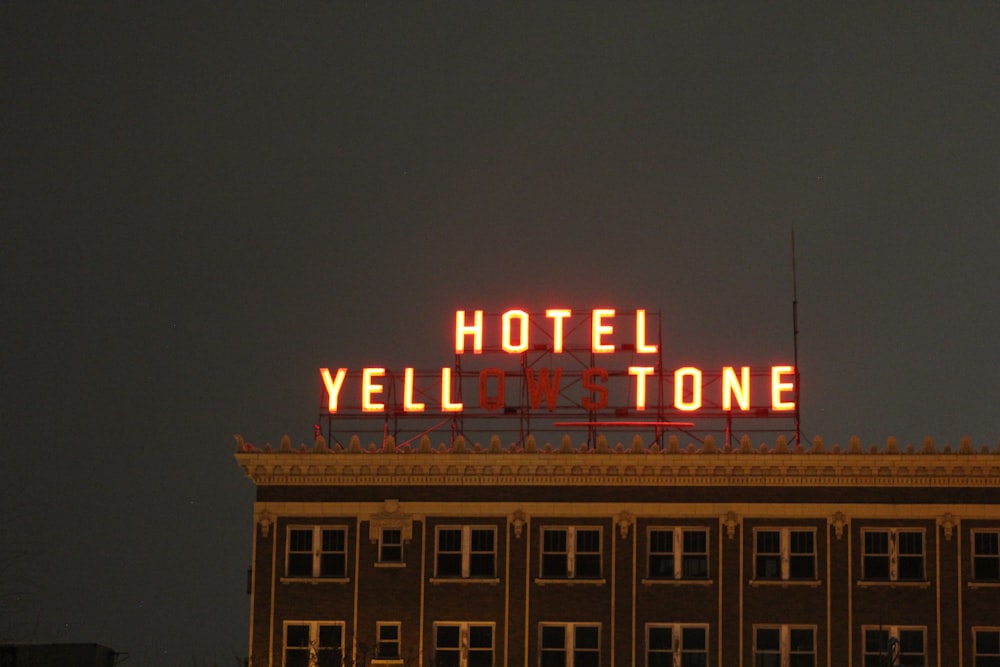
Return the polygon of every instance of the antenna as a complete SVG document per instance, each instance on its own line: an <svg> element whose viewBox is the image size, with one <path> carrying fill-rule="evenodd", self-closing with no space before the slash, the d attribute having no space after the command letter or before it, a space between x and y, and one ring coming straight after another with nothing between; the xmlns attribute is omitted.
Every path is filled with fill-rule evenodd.
<svg viewBox="0 0 1000 667"><path fill-rule="evenodd" d="M797 283L795 231L793 224L791 232L792 283L793 300L792 305L793 331L793 358L795 382L795 410L794 414L795 424L795 445L796 451L801 451L801 432L800 421L801 399L801 384L798 355L798 320L797 309L798 305L797 294Z"/></svg>

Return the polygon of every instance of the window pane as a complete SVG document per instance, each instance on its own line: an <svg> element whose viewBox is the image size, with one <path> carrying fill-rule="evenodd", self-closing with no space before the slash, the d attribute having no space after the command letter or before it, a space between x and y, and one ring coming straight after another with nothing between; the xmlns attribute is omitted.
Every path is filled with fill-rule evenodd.
<svg viewBox="0 0 1000 667"><path fill-rule="evenodd" d="M757 653L755 660L755 667L781 667L780 658L780 653Z"/></svg>
<svg viewBox="0 0 1000 667"><path fill-rule="evenodd" d="M493 667L493 654L492 650L481 650L470 650L468 656L467 667Z"/></svg>
<svg viewBox="0 0 1000 667"><path fill-rule="evenodd" d="M543 626L542 631L542 647L546 649L553 648L565 648L565 629L560 626Z"/></svg>
<svg viewBox="0 0 1000 667"><path fill-rule="evenodd" d="M815 667L815 656L811 653L802 653L800 654L791 654L790 656L789 667Z"/></svg>
<svg viewBox="0 0 1000 667"><path fill-rule="evenodd" d="M918 532L901 532L897 534L898 544L898 550L899 554L923 554L923 534Z"/></svg>
<svg viewBox="0 0 1000 667"><path fill-rule="evenodd" d="M991 655L1000 655L1000 631L976 631L975 636L975 652L980 655L986 654Z"/></svg>
<svg viewBox="0 0 1000 667"><path fill-rule="evenodd" d="M683 531L683 550L688 553L707 553L707 533L701 529L694 531Z"/></svg>
<svg viewBox="0 0 1000 667"><path fill-rule="evenodd" d="M923 564L923 556L916 557L912 556L900 556L898 559L898 579L903 580L922 580L924 577Z"/></svg>
<svg viewBox="0 0 1000 667"><path fill-rule="evenodd" d="M660 577L673 578L674 574L674 560L672 555L650 555L650 566L649 577Z"/></svg>
<svg viewBox="0 0 1000 667"><path fill-rule="evenodd" d="M577 578L599 578L601 575L600 555L577 555L575 559L575 571L574 576Z"/></svg>
<svg viewBox="0 0 1000 667"><path fill-rule="evenodd" d="M1000 579L1000 558L989 556L984 557L976 557L973 559L974 579L982 581L995 581Z"/></svg>
<svg viewBox="0 0 1000 667"><path fill-rule="evenodd" d="M399 635L398 631L399 627L395 625L380 625L378 629L379 641L392 641L398 639Z"/></svg>
<svg viewBox="0 0 1000 667"><path fill-rule="evenodd" d="M438 531L438 551L461 552L462 531L458 529L443 529Z"/></svg>
<svg viewBox="0 0 1000 667"><path fill-rule="evenodd" d="M650 532L650 543L649 548L651 552L660 553L671 553L673 550L673 531L663 530L655 530Z"/></svg>
<svg viewBox="0 0 1000 667"><path fill-rule="evenodd" d="M402 548L399 546L383 545L380 554L380 561L386 563L394 563L402 561Z"/></svg>
<svg viewBox="0 0 1000 667"><path fill-rule="evenodd" d="M543 550L547 552L565 552L567 544L567 534L565 530L543 530Z"/></svg>
<svg viewBox="0 0 1000 667"><path fill-rule="evenodd" d="M493 648L492 637L493 628L490 626L471 626L469 632L469 644L471 648Z"/></svg>
<svg viewBox="0 0 1000 667"><path fill-rule="evenodd" d="M682 578L707 578L708 574L708 565L707 556L692 556L684 555L682 562Z"/></svg>
<svg viewBox="0 0 1000 667"><path fill-rule="evenodd" d="M442 577L460 577L462 574L462 558L460 553L456 554L445 554L439 553L437 561L437 576Z"/></svg>
<svg viewBox="0 0 1000 667"><path fill-rule="evenodd" d="M460 645L460 628L456 625L442 625L437 627L436 632L436 648L458 648Z"/></svg>
<svg viewBox="0 0 1000 667"><path fill-rule="evenodd" d="M285 667L309 667L309 651L301 649L290 649L285 651Z"/></svg>
<svg viewBox="0 0 1000 667"><path fill-rule="evenodd" d="M882 630L867 630L865 633L865 645L864 649L866 653L881 653L886 649L888 640L888 631Z"/></svg>
<svg viewBox="0 0 1000 667"><path fill-rule="evenodd" d="M811 579L815 578L815 561L813 555L803 556L791 556L789 564L789 577L795 579Z"/></svg>
<svg viewBox="0 0 1000 667"><path fill-rule="evenodd" d="M889 554L889 541L888 532L865 531L864 536L864 553L869 554Z"/></svg>
<svg viewBox="0 0 1000 667"><path fill-rule="evenodd" d="M312 551L312 540L313 530L297 529L290 531L289 538L289 549L293 551Z"/></svg>
<svg viewBox="0 0 1000 667"><path fill-rule="evenodd" d="M541 667L566 667L566 653L562 650L543 650L541 658Z"/></svg>
<svg viewBox="0 0 1000 667"><path fill-rule="evenodd" d="M776 555L758 555L756 559L755 577L761 579L772 579L781 577L781 571L780 556Z"/></svg>
<svg viewBox="0 0 1000 667"><path fill-rule="evenodd" d="M923 653L923 632L918 630L903 630L899 632L899 647L901 653Z"/></svg>
<svg viewBox="0 0 1000 667"><path fill-rule="evenodd" d="M647 667L673 667L673 654L669 651L664 651L660 652L652 652L648 653L647 663Z"/></svg>
<svg viewBox="0 0 1000 667"><path fill-rule="evenodd" d="M345 551L345 540L346 532L337 528L336 530L322 530L322 551Z"/></svg>
<svg viewBox="0 0 1000 667"><path fill-rule="evenodd" d="M544 554L542 560L542 577L565 577L567 574L567 558L565 554Z"/></svg>
<svg viewBox="0 0 1000 667"><path fill-rule="evenodd" d="M599 667L600 655L598 651L591 651L576 651L574 654L574 667Z"/></svg>
<svg viewBox="0 0 1000 667"><path fill-rule="evenodd" d="M476 552L492 552L494 549L494 531L491 529L487 530L471 530L471 551Z"/></svg>
<svg viewBox="0 0 1000 667"><path fill-rule="evenodd" d="M320 576L329 577L341 577L345 576L346 570L346 557L342 554L335 553L333 554L322 554L320 561Z"/></svg>
<svg viewBox="0 0 1000 667"><path fill-rule="evenodd" d="M576 553L600 553L600 532L596 530L578 530L576 533Z"/></svg>
<svg viewBox="0 0 1000 667"><path fill-rule="evenodd" d="M328 648L333 647L342 647L342 630L341 626L335 625L323 625L319 627L319 646Z"/></svg>
<svg viewBox="0 0 1000 667"><path fill-rule="evenodd" d="M597 627L577 626L575 629L575 648L591 648L596 649L599 645L599 632Z"/></svg>
<svg viewBox="0 0 1000 667"><path fill-rule="evenodd" d="M880 556L866 556L863 560L864 577L867 579L889 579L889 561L888 557Z"/></svg>
<svg viewBox="0 0 1000 667"><path fill-rule="evenodd" d="M696 651L701 651L707 649L706 632L705 628L682 628L682 634L681 647L683 652Z"/></svg>
<svg viewBox="0 0 1000 667"><path fill-rule="evenodd" d="M492 553L478 554L473 553L470 557L470 576L475 577L493 577L495 573L494 560L494 556Z"/></svg>
<svg viewBox="0 0 1000 667"><path fill-rule="evenodd" d="M814 535L812 531L792 531L790 534L790 552L793 554L810 554L814 553Z"/></svg>
<svg viewBox="0 0 1000 667"><path fill-rule="evenodd" d="M685 653L681 657L681 667L707 667L707 652L691 653Z"/></svg>
<svg viewBox="0 0 1000 667"><path fill-rule="evenodd" d="M317 667L342 667L342 657L340 649L324 649L317 652Z"/></svg>
<svg viewBox="0 0 1000 667"><path fill-rule="evenodd" d="M303 554L289 554L288 561L288 576L295 577L312 577L312 569L313 557L311 553Z"/></svg>
<svg viewBox="0 0 1000 667"><path fill-rule="evenodd" d="M974 553L977 555L1000 555L1000 533L992 532L978 532L974 534Z"/></svg>
<svg viewBox="0 0 1000 667"><path fill-rule="evenodd" d="M308 647L309 643L309 625L288 625L286 628L286 640L285 645L288 647Z"/></svg>
<svg viewBox="0 0 1000 667"><path fill-rule="evenodd" d="M456 649L452 650L437 650L435 657L435 667L460 667L460 651Z"/></svg>
<svg viewBox="0 0 1000 667"><path fill-rule="evenodd" d="M780 533L777 531L760 531L756 532L757 544L756 552L760 553L780 553Z"/></svg>
<svg viewBox="0 0 1000 667"><path fill-rule="evenodd" d="M648 648L651 650L672 650L672 628L668 627L650 627L648 630Z"/></svg>
<svg viewBox="0 0 1000 667"><path fill-rule="evenodd" d="M814 632L810 629L790 629L790 650L794 652L809 652L814 650Z"/></svg>
<svg viewBox="0 0 1000 667"><path fill-rule="evenodd" d="M756 631L756 647L758 651L780 652L780 629L776 628L758 628Z"/></svg>

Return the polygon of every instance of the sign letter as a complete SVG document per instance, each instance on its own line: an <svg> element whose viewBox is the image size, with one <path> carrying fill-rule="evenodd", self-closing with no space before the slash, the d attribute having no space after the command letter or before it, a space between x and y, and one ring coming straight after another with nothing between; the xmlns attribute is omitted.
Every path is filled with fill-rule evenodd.
<svg viewBox="0 0 1000 667"><path fill-rule="evenodd" d="M455 349L456 353L461 354L465 352L465 337L469 335L473 335L473 352L476 354L482 354L483 332L483 310L474 310L474 317L472 325L467 325L465 321L465 310L458 310L456 313L456 330Z"/></svg>
<svg viewBox="0 0 1000 667"><path fill-rule="evenodd" d="M338 410L338 399L341 388L347 372L347 368L338 368L336 378L332 378L328 368L320 368L321 376L329 396L328 407L328 413L336 413Z"/></svg>
<svg viewBox="0 0 1000 667"><path fill-rule="evenodd" d="M702 405L702 373L699 369L692 367L684 367L675 371L674 388L675 397L674 400L674 405L676 409L684 411L694 411L700 409ZM684 380L685 377L690 377L692 382L691 397L689 401L685 401Z"/></svg>
<svg viewBox="0 0 1000 667"><path fill-rule="evenodd" d="M602 336L613 334L613 326L609 324L603 324L603 318L613 318L615 315L615 309L595 309L592 313L592 352L597 353L608 353L616 351L613 343L602 343Z"/></svg>
<svg viewBox="0 0 1000 667"><path fill-rule="evenodd" d="M749 398L750 394L749 389L749 367L741 367L741 377L737 379L734 368L728 366L723 368L722 406L725 411L732 411L732 398L735 397L740 410L746 411L749 410Z"/></svg>
<svg viewBox="0 0 1000 667"><path fill-rule="evenodd" d="M795 387L794 382L786 382L782 381L782 376L787 375L794 374L795 370L794 366L774 366L772 369L772 407L774 410L783 411L793 410L797 407L794 401L785 401L781 399L784 392L793 391Z"/></svg>

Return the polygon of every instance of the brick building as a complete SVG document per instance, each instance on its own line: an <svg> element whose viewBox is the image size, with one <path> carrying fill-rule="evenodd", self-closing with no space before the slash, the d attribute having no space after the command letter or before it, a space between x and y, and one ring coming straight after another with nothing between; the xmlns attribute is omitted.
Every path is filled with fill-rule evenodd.
<svg viewBox="0 0 1000 667"><path fill-rule="evenodd" d="M433 446L426 438L411 450L393 444L328 448L321 436L312 446L255 447L238 438L237 462L256 485L251 590L250 653L252 667L326 665L591 666L859 667L883 664L1000 667L1000 451L984 448L887 445L879 448L825 446L819 439L799 453L783 441L752 446L748 438L730 448L712 442L608 445L602 437L593 449L564 442L510 451L495 439L488 445Z"/></svg>

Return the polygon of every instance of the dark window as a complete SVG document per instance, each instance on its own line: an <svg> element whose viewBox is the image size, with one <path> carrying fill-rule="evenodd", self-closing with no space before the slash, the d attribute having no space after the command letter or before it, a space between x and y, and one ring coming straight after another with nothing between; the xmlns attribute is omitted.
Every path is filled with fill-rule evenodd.
<svg viewBox="0 0 1000 667"><path fill-rule="evenodd" d="M977 581L989 581L993 582L1000 581L1000 532L975 531L973 535L973 578Z"/></svg>
<svg viewBox="0 0 1000 667"><path fill-rule="evenodd" d="M755 575L757 579L781 579L781 535L779 530L761 530L756 532L756 556Z"/></svg>
<svg viewBox="0 0 1000 667"><path fill-rule="evenodd" d="M383 528L380 532L379 555L379 562L384 563L398 563L402 562L402 531L399 529L393 529Z"/></svg>

